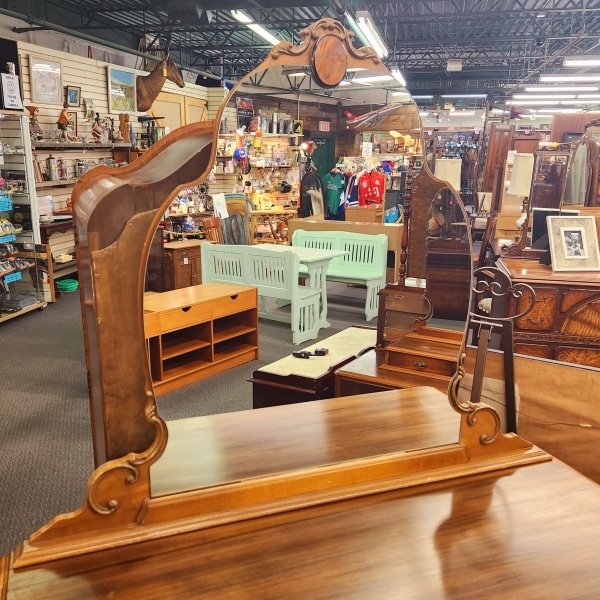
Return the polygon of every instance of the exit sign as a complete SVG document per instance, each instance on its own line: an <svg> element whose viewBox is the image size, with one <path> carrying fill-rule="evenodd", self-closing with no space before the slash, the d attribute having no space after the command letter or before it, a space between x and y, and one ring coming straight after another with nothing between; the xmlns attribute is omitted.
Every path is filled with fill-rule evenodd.
<svg viewBox="0 0 600 600"><path fill-rule="evenodd" d="M318 129L319 131L328 132L330 131L330 122L328 121L319 121L318 125Z"/></svg>

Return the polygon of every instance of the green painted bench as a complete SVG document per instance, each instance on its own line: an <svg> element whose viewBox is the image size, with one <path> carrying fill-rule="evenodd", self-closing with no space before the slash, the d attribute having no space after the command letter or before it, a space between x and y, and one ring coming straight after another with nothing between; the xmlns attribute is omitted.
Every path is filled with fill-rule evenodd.
<svg viewBox="0 0 600 600"><path fill-rule="evenodd" d="M346 255L332 259L327 270L326 280L366 286L367 290L365 305L365 317L368 322L378 315L379 293L380 289L386 284L386 274L388 237L383 234L364 234L341 231L310 231L299 229L292 234L292 246L302 246L306 247L347 251ZM304 267L300 264L300 272L302 275Z"/></svg>

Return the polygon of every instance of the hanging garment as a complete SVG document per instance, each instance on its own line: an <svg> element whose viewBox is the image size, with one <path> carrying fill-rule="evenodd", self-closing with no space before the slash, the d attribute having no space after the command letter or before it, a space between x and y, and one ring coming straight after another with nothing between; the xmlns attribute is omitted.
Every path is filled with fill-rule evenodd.
<svg viewBox="0 0 600 600"><path fill-rule="evenodd" d="M301 218L310 216L316 214L313 210L313 196L318 197L320 194L321 204L323 200L323 183L317 171L311 170L306 172L301 181L300 188L300 204L298 214ZM318 194L314 194L315 190Z"/></svg>
<svg viewBox="0 0 600 600"><path fill-rule="evenodd" d="M322 179L325 192L326 215L328 219L331 216L336 216L339 210L341 197L344 189L344 177L338 172L326 174Z"/></svg>

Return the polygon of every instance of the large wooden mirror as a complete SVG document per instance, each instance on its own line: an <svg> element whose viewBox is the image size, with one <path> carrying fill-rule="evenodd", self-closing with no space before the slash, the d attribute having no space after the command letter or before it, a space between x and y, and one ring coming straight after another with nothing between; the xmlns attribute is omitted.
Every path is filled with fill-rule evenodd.
<svg viewBox="0 0 600 600"><path fill-rule="evenodd" d="M147 355L144 327L143 295L146 260L154 233L164 211L180 188L206 179L214 165L220 120L228 102L226 98L214 122L198 123L179 128L155 144L138 161L119 169L99 167L82 176L73 194L78 240L78 259L91 403L96 469L90 479L86 503L76 512L59 516L35 533L15 564L22 567L72 554L73 537L85 536L85 552L240 519L323 501L323 493L330 499L384 488L393 472L395 479L440 476L449 465L465 465L475 457L489 467L497 458L482 458L485 446L522 455L518 460L529 460L530 445L517 438L499 436L499 421L495 411L455 399L464 371L462 360L450 388L449 421L456 424L439 450L408 443L412 436L398 423L398 434L403 443L364 457L348 440L342 424L316 420L331 436L330 443L345 447L338 464L303 464L291 471L251 472L245 480L232 479L224 468L224 478L218 478L219 461L197 465L198 469L214 467L216 474L203 489L192 491L205 484L191 476L185 493L154 497L151 467L161 459L167 446L168 426L157 412ZM439 255L446 250L472 253L463 207L456 195L424 166L407 198L410 223L405 232L403 278L428 279L428 249ZM334 90L350 68L364 68L384 76L389 73L371 48L353 49L350 36L336 20L324 19L302 32L299 46L284 42L274 48L262 67L249 75L286 65L313 68L313 75ZM419 122L415 104L403 101L388 114L378 115L379 127L397 129L410 118L413 129ZM201 431L203 448L209 455L222 440L211 436L211 431ZM443 208L448 226L434 233L428 223ZM326 58L332 53L345 58L341 68ZM260 426L260 411L252 411L248 417ZM437 304L442 311L447 298L443 292ZM368 409L368 397L357 399ZM422 406L425 429L427 407ZM466 263L460 259L461 274Z"/></svg>

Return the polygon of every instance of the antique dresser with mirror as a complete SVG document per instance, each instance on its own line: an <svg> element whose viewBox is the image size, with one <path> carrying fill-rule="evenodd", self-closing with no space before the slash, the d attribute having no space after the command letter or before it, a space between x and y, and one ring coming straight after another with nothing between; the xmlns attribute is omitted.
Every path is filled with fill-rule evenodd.
<svg viewBox="0 0 600 600"><path fill-rule="evenodd" d="M562 144L556 150L540 150L536 152L531 188L529 212L519 241L500 253L498 264L514 281L530 284L536 292L535 308L525 316L516 320L514 332L515 351L522 354L600 368L600 271L573 271L555 272L550 265L548 230L546 220L548 216L595 216L597 231L600 212L597 205L598 169L598 145L593 135L588 131L573 145ZM519 300L513 298L506 307L498 305L495 309L509 315L515 315L530 298L524 297Z"/></svg>
<svg viewBox="0 0 600 600"><path fill-rule="evenodd" d="M143 299L145 264L151 241L163 211L180 187L206 178L214 160L218 121L185 126L164 137L137 161L121 169L96 168L80 179L74 201L79 243L78 262L97 467L90 477L87 494L80 510L56 517L0 562L0 598L84 599L89 598L334 598L355 599L395 597L464 598L482 595L542 597L549 588L560 597L600 590L597 562L600 540L595 523L600 515L600 488L517 435L501 433L498 413L488 406L458 399L461 379L473 366L461 340L457 355L457 369L446 394L428 386L208 417L199 426L177 431L198 444L183 462L173 462L162 475L190 476L190 489L162 495L154 494L153 469L171 443L169 427L157 413L144 338ZM354 50L350 35L338 22L324 18L302 33L298 47L284 42L273 48L261 69L312 65L320 81L339 82L347 68L364 67L379 74L388 72L371 49ZM411 203L415 211L424 200L423 215L430 215L432 201L443 185L425 169L418 177L430 178L426 200L419 199L417 181ZM415 238L406 245L416 264L426 270L425 251ZM212 469L212 481L198 487L195 471ZM518 380L523 396L536 386L528 366L529 381ZM343 60L340 68L324 57L318 48Z"/></svg>

